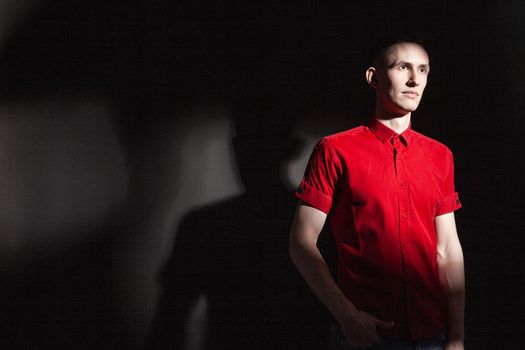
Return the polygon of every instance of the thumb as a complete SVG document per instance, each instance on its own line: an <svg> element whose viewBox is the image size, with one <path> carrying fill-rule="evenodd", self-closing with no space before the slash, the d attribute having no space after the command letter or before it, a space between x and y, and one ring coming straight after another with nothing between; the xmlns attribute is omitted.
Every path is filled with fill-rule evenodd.
<svg viewBox="0 0 525 350"><path fill-rule="evenodd" d="M384 329L390 329L394 326L394 322L390 321L383 321L376 318L374 321L376 326L376 327Z"/></svg>

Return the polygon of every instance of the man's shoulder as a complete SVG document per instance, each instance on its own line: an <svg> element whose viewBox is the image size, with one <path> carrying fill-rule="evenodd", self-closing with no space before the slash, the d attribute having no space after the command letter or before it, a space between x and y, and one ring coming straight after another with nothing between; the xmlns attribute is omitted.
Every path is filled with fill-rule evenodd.
<svg viewBox="0 0 525 350"><path fill-rule="evenodd" d="M367 126L362 125L350 129L339 132L326 136L321 139L321 143L328 144L336 148L343 146L343 147L353 143L361 141L366 136L369 131Z"/></svg>
<svg viewBox="0 0 525 350"><path fill-rule="evenodd" d="M435 152L447 154L452 154L452 153L448 146L441 142L437 140L414 130L412 130L413 135L414 139L418 146L426 148Z"/></svg>

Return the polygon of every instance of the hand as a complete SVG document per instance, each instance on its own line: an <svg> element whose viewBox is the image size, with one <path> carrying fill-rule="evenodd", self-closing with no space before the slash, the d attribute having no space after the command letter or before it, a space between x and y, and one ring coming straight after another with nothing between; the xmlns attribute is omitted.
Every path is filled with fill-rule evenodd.
<svg viewBox="0 0 525 350"><path fill-rule="evenodd" d="M444 350L464 350L464 345L463 341L457 340L448 340L445 345Z"/></svg>
<svg viewBox="0 0 525 350"><path fill-rule="evenodd" d="M350 346L358 348L363 348L370 347L378 343L380 339L377 333L377 327L384 329L389 329L393 327L394 323L392 322L387 322L380 320L373 316L363 311L356 310L343 319L340 323L342 331Z"/></svg>

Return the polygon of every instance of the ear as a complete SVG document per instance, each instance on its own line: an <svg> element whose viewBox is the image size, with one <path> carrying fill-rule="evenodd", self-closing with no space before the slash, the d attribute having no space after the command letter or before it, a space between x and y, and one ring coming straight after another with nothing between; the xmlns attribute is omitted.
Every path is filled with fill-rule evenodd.
<svg viewBox="0 0 525 350"><path fill-rule="evenodd" d="M366 71L365 73L366 79L369 85L375 88L377 84L376 74L377 72L375 68L376 67L369 67Z"/></svg>

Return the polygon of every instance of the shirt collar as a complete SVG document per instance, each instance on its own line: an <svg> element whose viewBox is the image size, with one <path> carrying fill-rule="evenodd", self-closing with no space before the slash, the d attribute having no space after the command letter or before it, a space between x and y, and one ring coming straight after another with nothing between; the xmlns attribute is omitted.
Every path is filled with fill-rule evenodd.
<svg viewBox="0 0 525 350"><path fill-rule="evenodd" d="M373 132L378 139L384 143L388 141L393 137L398 134L396 132L374 118L369 121L368 125L369 129ZM399 138L405 146L408 146L410 141L411 135L412 134L411 123L410 123L407 129L400 134L399 133Z"/></svg>

